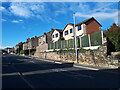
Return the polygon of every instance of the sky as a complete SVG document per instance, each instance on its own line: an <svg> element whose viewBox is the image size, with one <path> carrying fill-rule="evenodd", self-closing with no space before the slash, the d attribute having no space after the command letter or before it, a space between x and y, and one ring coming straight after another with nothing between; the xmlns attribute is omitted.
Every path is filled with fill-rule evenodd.
<svg viewBox="0 0 120 90"><path fill-rule="evenodd" d="M39 36L43 35L44 32L48 32L52 29L50 28L56 29L54 28L60 29L64 29L67 23L74 23L73 18L73 12L75 12L75 19L76 24L89 18L94 17L102 26L101 30L105 30L111 26L113 22L118 23L118 3L116 2L2 2L1 6L0 7L0 11L2 14L2 19L1 17L2 25L2 45L0 48L11 47L15 46L17 43L21 42L25 42L26 40L29 36L29 31L30 33L30 37Z"/></svg>

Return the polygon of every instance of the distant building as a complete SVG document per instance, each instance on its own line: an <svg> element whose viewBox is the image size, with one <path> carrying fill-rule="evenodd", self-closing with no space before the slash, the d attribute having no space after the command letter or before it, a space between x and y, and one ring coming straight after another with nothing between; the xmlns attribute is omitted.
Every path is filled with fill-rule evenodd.
<svg viewBox="0 0 120 90"><path fill-rule="evenodd" d="M49 33L44 33L43 35L38 37L38 47L37 45L36 50L37 52L47 50L48 46L49 45L47 44L52 42L52 34L54 30L52 28L51 31L47 32Z"/></svg>
<svg viewBox="0 0 120 90"><path fill-rule="evenodd" d="M23 43L21 42L17 44L14 48L14 49L16 53L20 52L21 49L22 51L23 47Z"/></svg>
<svg viewBox="0 0 120 90"><path fill-rule="evenodd" d="M3 50L9 53L13 51L15 49L12 47L8 47Z"/></svg>
<svg viewBox="0 0 120 90"><path fill-rule="evenodd" d="M33 37L30 39L29 37L26 42L23 43L23 50L33 49L37 49L36 48L38 45L38 37L37 36Z"/></svg>
<svg viewBox="0 0 120 90"><path fill-rule="evenodd" d="M33 36L30 40L30 49L36 49L36 48L38 45L38 37L36 35L34 38Z"/></svg>
<svg viewBox="0 0 120 90"><path fill-rule="evenodd" d="M28 48L28 44L29 43L25 42L23 44L23 50L27 50Z"/></svg>

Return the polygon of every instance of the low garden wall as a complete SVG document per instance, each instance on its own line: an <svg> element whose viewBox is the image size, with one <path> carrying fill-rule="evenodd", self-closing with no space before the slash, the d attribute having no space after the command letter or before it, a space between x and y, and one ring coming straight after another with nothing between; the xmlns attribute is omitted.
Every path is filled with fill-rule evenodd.
<svg viewBox="0 0 120 90"><path fill-rule="evenodd" d="M105 67L118 68L119 64L118 61L119 63L119 57L116 57L116 55L117 54L112 54L111 56L107 56L107 47L108 46L104 45L100 47L96 50L84 50L82 49L78 51L78 63L88 65L96 66ZM76 63L75 53L74 50L65 50L67 51L59 50L61 51L46 52L36 52L34 55L34 57L44 58L48 59L52 59L61 61L65 61L72 62ZM117 55L119 56L120 52L117 52L119 53Z"/></svg>

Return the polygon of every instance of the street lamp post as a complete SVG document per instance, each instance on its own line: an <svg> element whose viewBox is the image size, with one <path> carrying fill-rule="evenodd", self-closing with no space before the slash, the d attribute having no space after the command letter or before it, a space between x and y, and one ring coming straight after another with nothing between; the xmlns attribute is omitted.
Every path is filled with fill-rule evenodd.
<svg viewBox="0 0 120 90"><path fill-rule="evenodd" d="M18 46L18 52L19 56L20 54L19 51L20 53L19 48L19 44Z"/></svg>
<svg viewBox="0 0 120 90"><path fill-rule="evenodd" d="M73 13L74 25L74 36L75 42L75 46L76 58L76 63L78 63L78 59L77 48L77 44L76 35L75 22L75 13Z"/></svg>
<svg viewBox="0 0 120 90"><path fill-rule="evenodd" d="M29 57L30 55L30 31L29 33Z"/></svg>

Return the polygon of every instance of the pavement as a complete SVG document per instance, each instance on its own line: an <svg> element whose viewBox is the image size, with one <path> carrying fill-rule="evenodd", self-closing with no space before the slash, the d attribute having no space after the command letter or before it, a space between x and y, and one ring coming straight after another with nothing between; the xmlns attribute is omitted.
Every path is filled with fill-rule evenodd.
<svg viewBox="0 0 120 90"><path fill-rule="evenodd" d="M9 55L3 55L2 58L2 86L3 90L9 88L22 88L20 89L27 88L33 89L44 88L118 88L116 89L120 88L119 85L120 75L117 69L111 69L103 68L101 69L97 67L90 67L74 64L75 63L62 62L54 60L43 59L32 57L15 55L11 55L7 54Z"/></svg>

